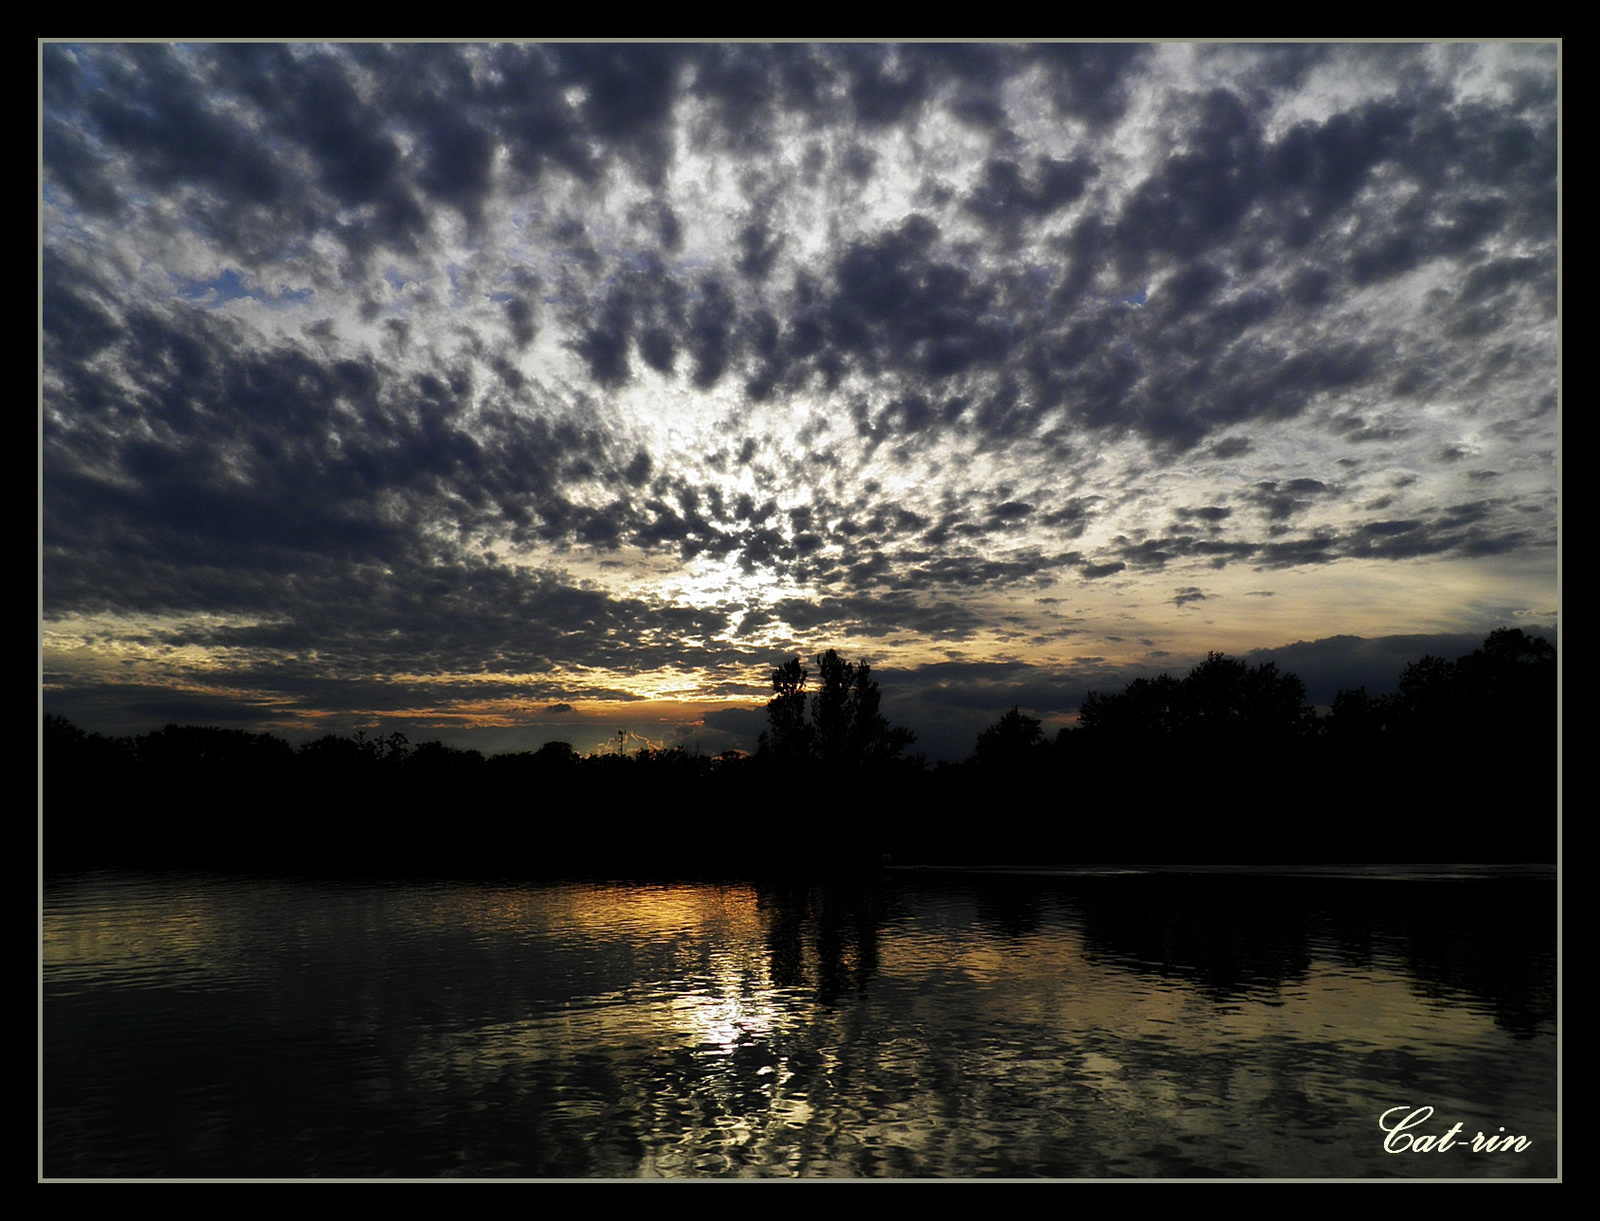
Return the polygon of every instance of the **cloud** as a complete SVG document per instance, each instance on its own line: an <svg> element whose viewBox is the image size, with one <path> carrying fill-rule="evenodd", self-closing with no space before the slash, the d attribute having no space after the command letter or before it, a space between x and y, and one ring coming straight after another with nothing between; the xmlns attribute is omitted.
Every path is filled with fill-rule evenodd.
<svg viewBox="0 0 1600 1221"><path fill-rule="evenodd" d="M749 686L782 650L841 640L911 667L944 655L1001 666L1025 648L1062 667L1087 631L1106 649L1183 653L1202 589L1211 621L1274 571L1274 632L1312 636L1328 583L1377 566L1450 565L1430 607L1365 606L1352 626L1369 635L1472 618L1483 606L1554 607L1557 57L1553 44L1477 46L104 44L42 46L43 565L49 664L70 654L101 700L113 675L194 692L199 681L311 717L318 699L393 709L437 698L470 717L475 692L540 710L588 690L628 698Z"/></svg>

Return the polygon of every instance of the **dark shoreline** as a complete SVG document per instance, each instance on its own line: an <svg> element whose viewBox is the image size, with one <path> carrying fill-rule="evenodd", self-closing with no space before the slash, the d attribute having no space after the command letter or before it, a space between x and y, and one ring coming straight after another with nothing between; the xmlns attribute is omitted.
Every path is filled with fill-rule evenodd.
<svg viewBox="0 0 1600 1221"><path fill-rule="evenodd" d="M883 793L826 807L804 797L766 798L745 792L597 793L387 785L209 784L52 784L43 798L43 864L48 873L100 867L195 868L250 872L358 874L364 876L720 876L825 875L900 866L1002 870L1116 867L1207 870L1236 866L1262 870L1360 865L1416 866L1448 861L1488 866L1539 864L1554 868L1555 817L1439 809L1367 811L1356 820L1334 806L1285 808L1222 798L1192 801L1177 811L1168 803L1126 803L1111 818L1054 807L1039 792L1016 792L1013 804L978 806L958 790L937 801L928 783L920 797ZM1438 835L1440 825L1476 828L1477 834Z"/></svg>

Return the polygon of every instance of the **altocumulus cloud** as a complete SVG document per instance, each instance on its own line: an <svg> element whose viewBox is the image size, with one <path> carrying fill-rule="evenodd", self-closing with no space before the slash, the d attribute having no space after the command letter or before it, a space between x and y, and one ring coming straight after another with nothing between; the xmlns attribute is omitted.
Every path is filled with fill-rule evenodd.
<svg viewBox="0 0 1600 1221"><path fill-rule="evenodd" d="M1416 46L50 45L42 54L43 559L46 705L122 731L204 708L285 729L387 721L418 727L533 724L555 710L658 701L749 707L778 657L838 645L897 675L908 725L940 688L917 673L959 674L1001 711L1026 693L1037 710L1068 716L1067 695L1178 658L1329 637L1478 632L1511 620L1555 621L1557 48L1548 44Z"/></svg>

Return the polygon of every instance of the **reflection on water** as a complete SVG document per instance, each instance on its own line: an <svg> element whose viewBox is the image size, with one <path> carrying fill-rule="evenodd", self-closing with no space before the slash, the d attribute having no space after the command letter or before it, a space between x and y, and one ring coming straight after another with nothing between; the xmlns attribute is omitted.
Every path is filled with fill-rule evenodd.
<svg viewBox="0 0 1600 1221"><path fill-rule="evenodd" d="M1547 877L1477 878L1158 876L1135 873L1091 878L892 876L838 885L360 885L95 874L50 884L44 914L44 1174L52 1176L1252 1176L1552 1176L1556 1173L1554 883ZM1452 1150L1386 1154L1378 1117L1395 1106L1436 1108L1415 1134L1462 1130ZM1504 1128L1533 1142L1521 1153L1473 1152L1460 1141Z"/></svg>

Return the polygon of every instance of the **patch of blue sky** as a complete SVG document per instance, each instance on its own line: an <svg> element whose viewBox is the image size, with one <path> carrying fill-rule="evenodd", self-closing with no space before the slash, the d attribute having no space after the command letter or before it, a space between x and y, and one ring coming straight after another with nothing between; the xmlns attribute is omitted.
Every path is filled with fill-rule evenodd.
<svg viewBox="0 0 1600 1221"><path fill-rule="evenodd" d="M168 273L182 299L204 308L217 308L231 301L247 298L275 307L285 308L305 302L315 294L312 288L292 289L281 284L275 293L269 293L258 285L248 284L243 276L235 269L230 268L209 279L199 279Z"/></svg>

